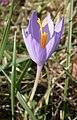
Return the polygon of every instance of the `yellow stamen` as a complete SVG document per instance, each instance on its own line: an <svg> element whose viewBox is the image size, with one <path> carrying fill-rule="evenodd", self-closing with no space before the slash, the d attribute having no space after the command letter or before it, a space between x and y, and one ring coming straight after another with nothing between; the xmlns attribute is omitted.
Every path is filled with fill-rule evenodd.
<svg viewBox="0 0 77 120"><path fill-rule="evenodd" d="M45 32L41 34L43 35L42 36L41 39L40 44L42 47L43 49L46 45L46 42L48 34Z"/></svg>
<svg viewBox="0 0 77 120"><path fill-rule="evenodd" d="M39 17L37 21L40 26L40 29L42 35L42 23Z"/></svg>
<svg viewBox="0 0 77 120"><path fill-rule="evenodd" d="M40 19L39 17L37 21L40 27L41 37L40 44L42 47L43 49L46 45L46 42L48 34L45 32L43 34L42 29L42 28L44 24L44 23L47 24L47 21L43 23L43 25Z"/></svg>

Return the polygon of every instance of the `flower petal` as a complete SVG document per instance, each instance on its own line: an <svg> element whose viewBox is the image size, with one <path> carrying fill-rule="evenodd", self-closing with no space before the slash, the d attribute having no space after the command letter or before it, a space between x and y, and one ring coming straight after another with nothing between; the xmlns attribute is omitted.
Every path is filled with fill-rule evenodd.
<svg viewBox="0 0 77 120"><path fill-rule="evenodd" d="M53 37L54 29L54 25L50 15L49 13L48 16L43 20L43 24L46 23L48 23L44 26L43 30L44 28L46 33L47 31L51 39L52 35ZM50 33L49 34L49 32L50 32Z"/></svg>
<svg viewBox="0 0 77 120"><path fill-rule="evenodd" d="M43 28L42 30L43 34L45 31L47 33L47 37L46 44L49 42L50 38L50 33L49 28L47 23Z"/></svg>
<svg viewBox="0 0 77 120"><path fill-rule="evenodd" d="M54 52L58 45L60 41L64 27L64 16L61 21L60 21L55 29L54 35L53 36L50 40L46 46L47 54L46 59L48 59L53 52Z"/></svg>
<svg viewBox="0 0 77 120"><path fill-rule="evenodd" d="M10 0L3 0L0 2L0 6L4 6L8 5L9 1Z"/></svg>
<svg viewBox="0 0 77 120"><path fill-rule="evenodd" d="M39 42L40 42L41 36L40 31L40 27L37 21L38 18L35 11L32 13L32 15L29 22L28 29L28 34L31 34L33 38Z"/></svg>
<svg viewBox="0 0 77 120"><path fill-rule="evenodd" d="M46 46L46 60L48 60L48 59L54 51L55 49L55 41L56 43L55 36L57 34L54 33L53 37L52 37Z"/></svg>
<svg viewBox="0 0 77 120"><path fill-rule="evenodd" d="M31 58L34 62L40 66L43 65L46 59L46 49L43 49L39 43L37 43L39 42L35 40L31 35L31 33L26 39L25 32L22 28L22 32L25 43L27 49Z"/></svg>
<svg viewBox="0 0 77 120"><path fill-rule="evenodd" d="M43 49L41 45L34 39L33 40L33 48L35 52L36 58L37 58L36 63L40 66L44 64L46 60L46 49L45 48Z"/></svg>
<svg viewBox="0 0 77 120"><path fill-rule="evenodd" d="M27 38L28 36L28 35L24 29L22 27L22 31L23 37Z"/></svg>
<svg viewBox="0 0 77 120"><path fill-rule="evenodd" d="M59 43L63 32L64 26L64 18L63 16L60 22L59 22L55 29L56 37L56 42L55 46L56 48Z"/></svg>
<svg viewBox="0 0 77 120"><path fill-rule="evenodd" d="M31 34L27 37L26 38L26 33L24 29L22 29L22 32L25 44L31 58L35 63L36 61L36 57L34 53L33 54L34 51L32 49L31 42L29 41L33 40L31 38Z"/></svg>
<svg viewBox="0 0 77 120"><path fill-rule="evenodd" d="M64 18L63 16L60 22L59 22L55 29L56 32L59 33L64 25Z"/></svg>

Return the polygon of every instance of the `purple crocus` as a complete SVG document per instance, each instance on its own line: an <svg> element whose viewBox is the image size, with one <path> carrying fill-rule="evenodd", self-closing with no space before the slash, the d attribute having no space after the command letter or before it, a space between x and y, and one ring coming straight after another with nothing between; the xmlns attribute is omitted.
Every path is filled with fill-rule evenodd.
<svg viewBox="0 0 77 120"><path fill-rule="evenodd" d="M57 47L59 43L63 32L64 26L64 18L63 16L61 20L55 28L52 20L50 16L50 13L43 21L42 23L40 19L41 18L38 18L35 11L32 14L32 15L29 22L28 29L28 35L22 27L22 32L25 44L31 58L37 65L37 70L36 77L34 85L31 96L30 95L30 100L31 102L33 98L38 84L38 82L42 68L44 64L55 50Z"/></svg>
<svg viewBox="0 0 77 120"><path fill-rule="evenodd" d="M26 33L24 29L22 29L22 32L25 44L31 58L36 64L40 66L44 65L45 61L49 60L48 59L55 50L57 47L60 41L62 34L64 26L64 16L55 28L54 27L53 21L52 20L50 16L50 13L43 21L42 23L41 21L37 16L35 10L32 14L32 15L29 22L28 29L28 34Z"/></svg>
<svg viewBox="0 0 77 120"><path fill-rule="evenodd" d="M9 0L3 0L0 2L0 6L6 6L9 2Z"/></svg>

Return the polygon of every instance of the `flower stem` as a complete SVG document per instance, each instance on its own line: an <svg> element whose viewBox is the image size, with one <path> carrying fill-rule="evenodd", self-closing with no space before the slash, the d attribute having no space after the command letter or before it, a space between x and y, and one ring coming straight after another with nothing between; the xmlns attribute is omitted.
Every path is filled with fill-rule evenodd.
<svg viewBox="0 0 77 120"><path fill-rule="evenodd" d="M42 68L42 66L38 66L37 64L37 70L35 82L32 90L31 97L30 95L30 100L29 101L31 102L33 100L37 87L40 75Z"/></svg>
<svg viewBox="0 0 77 120"><path fill-rule="evenodd" d="M71 47L72 31L72 20L73 6L73 0L71 0L70 12L69 25L68 37L68 41L67 52L67 59L66 68L68 68L67 71L69 70L70 61ZM69 78L67 74L66 77L65 83L64 94L64 101L63 112L63 116L62 120L66 120L66 113L67 107L66 109L67 105L67 94L68 86L68 82Z"/></svg>

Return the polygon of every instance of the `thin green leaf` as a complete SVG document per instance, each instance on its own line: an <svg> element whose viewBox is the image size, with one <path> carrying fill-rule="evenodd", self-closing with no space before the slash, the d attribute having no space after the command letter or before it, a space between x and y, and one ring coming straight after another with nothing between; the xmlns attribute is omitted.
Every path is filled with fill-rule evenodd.
<svg viewBox="0 0 77 120"><path fill-rule="evenodd" d="M3 73L9 82L11 83L11 79L10 78L1 67L0 65L0 69Z"/></svg>
<svg viewBox="0 0 77 120"><path fill-rule="evenodd" d="M29 67L30 67L32 63L31 59L30 59L25 66L25 67L20 75L16 85L18 88L18 86L24 75L27 71Z"/></svg>
<svg viewBox="0 0 77 120"><path fill-rule="evenodd" d="M32 120L37 120L30 108L28 106L23 96L18 92L17 93L17 97L19 101L22 106L29 114L32 118Z"/></svg>
<svg viewBox="0 0 77 120"><path fill-rule="evenodd" d="M16 75L16 34L15 32L14 41L14 45L13 54L13 58L12 69L11 82L11 101L12 115L12 120L14 120L14 107L15 99L14 101L15 95L15 89Z"/></svg>
<svg viewBox="0 0 77 120"><path fill-rule="evenodd" d="M74 78L68 71L69 70L64 69L66 73L69 77L70 79L71 77L71 80L75 82L77 85L77 79Z"/></svg>
<svg viewBox="0 0 77 120"><path fill-rule="evenodd" d="M72 33L72 22L73 8L73 2L75 1L71 0L70 13L69 21L69 25L68 38L67 51L67 55L66 68L68 68L67 71L69 71L70 60L71 56L71 47ZM67 74L66 75L65 83L64 92L64 101L63 112L63 116L62 120L65 120L66 119L67 107L67 94L68 86L68 82L69 78Z"/></svg>
<svg viewBox="0 0 77 120"><path fill-rule="evenodd" d="M30 59L29 57L24 57L22 58L17 58L16 60L16 64L19 64ZM6 69L10 67L12 67L12 62L10 62L5 65L0 66L3 68L1 69ZM0 71L1 71L1 70L0 69Z"/></svg>
<svg viewBox="0 0 77 120"><path fill-rule="evenodd" d="M12 5L10 9L8 21L5 29L4 32L2 40L0 47L0 64L2 59L3 54L6 44L7 41L10 28L10 26L12 15L14 4L14 0L12 0Z"/></svg>

